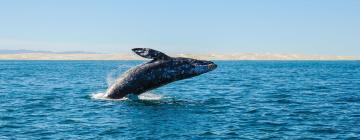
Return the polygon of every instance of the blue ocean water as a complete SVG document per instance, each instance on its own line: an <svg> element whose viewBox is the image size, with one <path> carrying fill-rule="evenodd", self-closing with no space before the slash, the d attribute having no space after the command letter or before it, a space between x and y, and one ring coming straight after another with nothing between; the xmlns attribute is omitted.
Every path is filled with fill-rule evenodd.
<svg viewBox="0 0 360 140"><path fill-rule="evenodd" d="M278 139L360 139L360 61L216 61L218 67L215 71L190 79L176 82L144 94L143 99L138 101L128 100L114 101L97 99L93 96L104 91L114 78L129 68L142 63L142 61L0 61L0 139L117 139L265 139L269 138Z"/></svg>

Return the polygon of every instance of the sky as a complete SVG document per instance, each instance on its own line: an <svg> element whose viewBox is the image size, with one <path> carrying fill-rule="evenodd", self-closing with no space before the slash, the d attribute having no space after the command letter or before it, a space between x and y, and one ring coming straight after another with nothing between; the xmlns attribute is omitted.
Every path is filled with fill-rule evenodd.
<svg viewBox="0 0 360 140"><path fill-rule="evenodd" d="M108 53L129 53L131 48L140 47L154 48L165 52L178 53L285 53L332 55L345 55L360 56L360 0L354 0L215 0L89 0L5 0L0 2L0 49L18 49L60 51L84 51Z"/></svg>

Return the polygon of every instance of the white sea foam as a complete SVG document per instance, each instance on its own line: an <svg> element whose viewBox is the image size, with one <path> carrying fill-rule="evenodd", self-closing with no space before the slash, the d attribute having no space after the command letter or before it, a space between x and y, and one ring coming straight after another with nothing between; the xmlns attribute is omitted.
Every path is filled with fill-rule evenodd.
<svg viewBox="0 0 360 140"><path fill-rule="evenodd" d="M127 96L123 98L119 99L111 99L106 97L106 93L102 92L98 93L91 94L91 98L97 100L106 100L119 101L130 100L128 99L133 100L140 100L153 101L160 100L164 98L162 95L159 95L149 92L144 93L136 97L136 95L132 96Z"/></svg>
<svg viewBox="0 0 360 140"><path fill-rule="evenodd" d="M91 98L97 100L108 100L117 101L121 101L128 100L128 98L126 97L119 99L114 99L108 98L106 97L106 93L102 92L98 93L91 94Z"/></svg>
<svg viewBox="0 0 360 140"><path fill-rule="evenodd" d="M154 94L156 93L147 92L145 93L144 93L138 96L139 99L142 100L160 100L164 98L162 95Z"/></svg>

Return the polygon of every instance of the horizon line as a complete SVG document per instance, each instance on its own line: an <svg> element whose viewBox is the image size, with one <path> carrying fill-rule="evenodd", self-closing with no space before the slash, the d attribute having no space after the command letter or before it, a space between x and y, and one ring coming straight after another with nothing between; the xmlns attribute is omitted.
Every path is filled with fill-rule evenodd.
<svg viewBox="0 0 360 140"><path fill-rule="evenodd" d="M184 53L179 52L175 53L176 52L170 52L165 54L178 55L239 55L244 54L263 55L297 55L316 56L330 56L337 57L335 56L350 57L360 57L360 55L341 55L333 54L335 55L329 54L317 54L315 53L311 54L307 53L279 52L273 53L275 52L235 52L231 53L221 52L206 52L202 53L196 52L192 53L186 52L182 52ZM17 54L105 54L103 55L110 54L133 54L132 50L126 52L122 51L114 52L106 52L86 51L75 50L73 51L61 51L41 50L19 49L0 49L0 55Z"/></svg>
<svg viewBox="0 0 360 140"><path fill-rule="evenodd" d="M360 56L345 56L323 55L314 55L292 54L287 54L265 53L241 53L227 54L211 53L206 54L175 54L169 56L178 57L182 57L198 59L205 60L360 60ZM10 54L0 54L0 60L147 60L133 53L120 53L102 54L96 53L91 54L83 53L14 53Z"/></svg>

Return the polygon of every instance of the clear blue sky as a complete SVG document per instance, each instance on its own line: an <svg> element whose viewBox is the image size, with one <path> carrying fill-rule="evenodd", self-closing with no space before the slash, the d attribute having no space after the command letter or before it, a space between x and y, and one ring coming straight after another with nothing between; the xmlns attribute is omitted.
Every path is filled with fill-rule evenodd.
<svg viewBox="0 0 360 140"><path fill-rule="evenodd" d="M148 47L174 53L207 53L211 52L232 53L252 52L259 53L291 53L337 55L360 55L360 0L232 0L99 0L8 0L0 2L0 49L20 49L66 51L123 52L130 52L129 49L135 47Z"/></svg>

